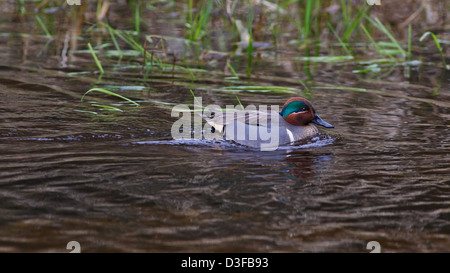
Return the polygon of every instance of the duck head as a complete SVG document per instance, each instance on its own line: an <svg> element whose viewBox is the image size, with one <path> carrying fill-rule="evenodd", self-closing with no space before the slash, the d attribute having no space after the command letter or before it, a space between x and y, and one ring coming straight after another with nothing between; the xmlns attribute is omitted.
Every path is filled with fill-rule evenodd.
<svg viewBox="0 0 450 273"><path fill-rule="evenodd" d="M289 123L296 126L302 126L306 125L311 122L328 128L334 128L334 126L326 122L319 117L315 111L315 110L311 103L307 100L303 98L299 97L295 97L290 99L284 104L282 109L280 115Z"/></svg>

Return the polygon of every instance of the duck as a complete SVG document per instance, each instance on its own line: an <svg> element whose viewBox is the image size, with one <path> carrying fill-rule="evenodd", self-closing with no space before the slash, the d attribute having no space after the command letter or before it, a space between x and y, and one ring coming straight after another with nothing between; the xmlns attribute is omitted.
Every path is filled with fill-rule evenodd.
<svg viewBox="0 0 450 273"><path fill-rule="evenodd" d="M317 113L311 102L304 98L300 97L293 97L286 101L279 112L275 110L260 110L252 109L244 109L222 113L223 110L215 109L208 109L203 113L202 117L211 127L211 132L217 136L222 137L227 140L231 140L239 144L254 148L258 148L261 150L272 151L277 149L281 146L290 145L294 145L295 143L317 135L319 132L317 128L314 124L322 126L326 128L334 128L334 126L322 119Z"/></svg>

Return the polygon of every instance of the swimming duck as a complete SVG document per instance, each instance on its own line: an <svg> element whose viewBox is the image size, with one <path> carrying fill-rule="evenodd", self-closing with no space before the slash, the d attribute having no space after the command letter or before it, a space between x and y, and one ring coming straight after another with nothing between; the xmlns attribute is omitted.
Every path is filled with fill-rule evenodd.
<svg viewBox="0 0 450 273"><path fill-rule="evenodd" d="M288 100L283 106L280 112L272 111L261 111L261 106L259 111L246 109L224 114L219 111L213 109L209 109L209 113L202 116L211 127L212 132L223 136L227 139L232 140L240 144L263 150L275 150L281 145L293 144L296 142L318 134L318 130L312 123L328 128L334 128L334 126L322 120L316 112L312 104L306 99L299 97L295 97Z"/></svg>

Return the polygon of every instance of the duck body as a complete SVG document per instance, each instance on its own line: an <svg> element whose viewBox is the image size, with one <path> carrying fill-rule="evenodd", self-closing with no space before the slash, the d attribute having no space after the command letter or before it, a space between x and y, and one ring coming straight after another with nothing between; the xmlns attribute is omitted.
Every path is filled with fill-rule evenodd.
<svg viewBox="0 0 450 273"><path fill-rule="evenodd" d="M311 123L315 123L330 128L335 127L330 124L322 120L316 113L310 102L303 98L297 97L287 101L280 112L271 110L272 111L250 110L239 110L232 112L223 113L219 110L210 109L208 114L202 116L211 127L212 131L227 139L246 146L263 150L275 150L282 145L294 144L297 142L318 134L318 129Z"/></svg>
<svg viewBox="0 0 450 273"><path fill-rule="evenodd" d="M318 129L313 125L295 126L285 121L279 113L274 111L265 112L249 113L255 118L257 114L260 118L258 123L249 121L244 122L236 118L232 120L233 125L232 127L230 122L226 123L222 132L225 139L230 140L243 145L264 150L275 150L278 146L283 145L293 144L297 141L302 140L315 135L318 133ZM274 117L267 119L268 123L261 122L261 117L264 119L268 117ZM274 122L272 122L273 118L278 119ZM238 115L242 113L235 113Z"/></svg>

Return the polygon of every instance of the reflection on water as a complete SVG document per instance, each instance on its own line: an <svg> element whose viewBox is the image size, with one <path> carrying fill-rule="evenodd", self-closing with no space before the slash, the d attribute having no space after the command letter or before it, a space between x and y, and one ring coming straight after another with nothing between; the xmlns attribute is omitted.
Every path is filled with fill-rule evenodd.
<svg viewBox="0 0 450 273"><path fill-rule="evenodd" d="M8 45L0 44L4 64L0 69L0 252L47 251L65 252L68 241L80 241L82 252L96 251L155 252L189 251L322 252L366 252L367 241L380 241L382 251L449 251L450 216L449 143L449 74L432 67L424 67L428 72L416 77L413 72L411 83L402 83L403 71L394 72L387 81L374 81L353 75L351 65L334 69L327 64L317 66L314 89L309 96L322 117L337 127L331 130L320 129L322 134L296 146L288 146L272 152L262 152L226 142L171 140L170 131L174 119L170 117L170 110L152 101L193 103L185 75L175 73L172 80L156 75L148 86L159 90L137 89L126 94L142 99L140 107L127 107L124 112L101 112L97 115L76 111L85 108L79 98L98 80L96 76L69 75L65 69L84 70L83 65L92 63L89 56L79 56L77 60L65 60L62 69L50 53L37 56L44 43L15 37ZM297 64L280 54L278 64L260 62L261 75L256 74L252 84L290 85L299 72L291 69ZM243 103L282 105L290 95L243 93L240 97ZM140 71L131 70L123 74L104 75L104 84L134 86L141 83ZM235 95L199 89L203 98L219 105L235 104ZM208 75L201 75L195 80L199 85L213 88L225 84L221 78L216 82ZM320 89L331 83L381 92ZM439 94L432 94L438 81L442 85ZM273 65L280 69L271 73ZM0 36L2 42L9 38Z"/></svg>

